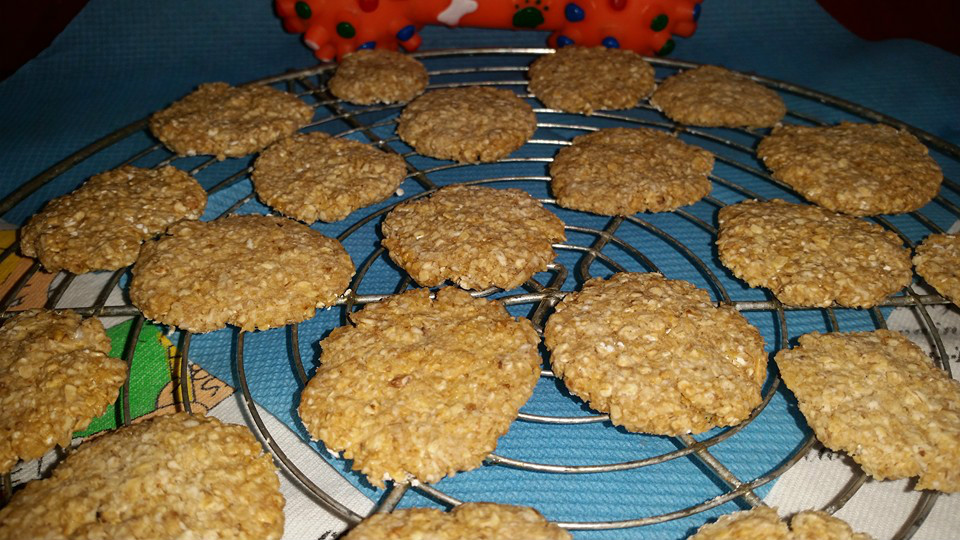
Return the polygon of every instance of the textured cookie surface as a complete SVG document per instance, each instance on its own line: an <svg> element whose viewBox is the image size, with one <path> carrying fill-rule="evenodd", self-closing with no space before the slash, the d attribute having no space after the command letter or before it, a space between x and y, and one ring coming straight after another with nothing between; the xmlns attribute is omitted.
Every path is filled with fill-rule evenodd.
<svg viewBox="0 0 960 540"><path fill-rule="evenodd" d="M606 280L595 278L586 282L580 292L572 293L557 305L555 313L548 319L544 334L553 370L573 393L588 401L592 408L609 413L612 422L634 432L673 435L702 432L716 426L734 425L747 418L761 400L760 390L766 375L766 358L760 333L732 307L715 307L706 292L685 281L669 280L656 273L619 273Z"/></svg>
<svg viewBox="0 0 960 540"><path fill-rule="evenodd" d="M270 457L263 454L259 443L244 426L226 425L214 418L178 413L159 417L118 430L81 445L54 469L51 477L29 483L0 513L0 539L43 538L103 539L110 538L151 539L214 538L233 539L279 539L283 533L283 501L275 468Z"/></svg>
<svg viewBox="0 0 960 540"><path fill-rule="evenodd" d="M523 145L533 134L536 128L536 117L531 107L509 90L475 86L470 87L435 90L420 96L405 107L398 121L397 132L403 141L413 146L418 153L440 159L449 159L465 163L492 162L506 156Z"/></svg>
<svg viewBox="0 0 960 540"><path fill-rule="evenodd" d="M368 105L378 103L397 103L410 101L423 92L428 82L428 74L422 63L407 55L387 49L361 50L350 54L343 59L329 83L329 88L335 96L355 104Z"/></svg>
<svg viewBox="0 0 960 540"><path fill-rule="evenodd" d="M67 448L73 432L87 427L91 420L101 415L116 398L118 390L126 378L127 366L122 360L108 357L111 345L98 319L84 319L73 311L57 312L42 310L29 310L12 317L0 327L0 419L0 472L8 472L19 459L28 460L41 457L57 444Z"/></svg>
<svg viewBox="0 0 960 540"><path fill-rule="evenodd" d="M189 174L170 165L157 169L144 169L130 166L120 168L95 175L74 192L51 201L21 229L20 247L24 255L38 258L49 272L65 269L78 274L95 270L115 270L132 264L136 259L143 241L165 230L171 224L182 219L198 219L206 206L206 192Z"/></svg>
<svg viewBox="0 0 960 540"><path fill-rule="evenodd" d="M722 208L719 213L718 254L722 263L738 277L754 287L761 286L770 289L780 301L788 305L826 307L834 303L847 307L871 307L908 284L912 275L909 251L905 249L897 235L877 225L849 216L840 215L818 207L788 203L781 200L772 200L767 202L747 201Z"/></svg>
<svg viewBox="0 0 960 540"><path fill-rule="evenodd" d="M145 245L135 266L130 291L130 299L149 319L195 332L208 332L232 323L245 331L272 328L302 321L313 316L316 308L332 305L348 286L354 270L351 259L339 242L294 221L274 216L247 215L226 217L210 222L185 222L172 227L166 236Z"/></svg>
<svg viewBox="0 0 960 540"><path fill-rule="evenodd" d="M956 305L960 305L960 235L954 234L931 234L917 247L913 259L918 274L938 291Z"/></svg>
<svg viewBox="0 0 960 540"><path fill-rule="evenodd" d="M869 475L880 480L920 476L915 488L952 492L960 491L960 385L932 363L919 347L898 333L885 329L871 332L852 333L808 334L800 337L798 348L778 352L776 361L784 381L797 398L800 410L820 441L828 448L849 453Z"/></svg>
<svg viewBox="0 0 960 540"><path fill-rule="evenodd" d="M313 116L313 109L295 96L266 86L259 85L236 87L220 82L201 84L197 90L166 108L152 115L149 123L151 132L172 151L180 155L210 154L220 159L243 156L259 151L278 139L289 135L310 122Z"/></svg>
<svg viewBox="0 0 960 540"><path fill-rule="evenodd" d="M288 216L310 224L318 220L329 222L341 220L355 210L383 200L393 194L406 175L406 163L399 155L387 153L353 140L334 138L320 131L307 134L298 134L273 144L257 158L251 178L257 194L267 205Z"/></svg>
<svg viewBox="0 0 960 540"><path fill-rule="evenodd" d="M519 286L537 272L544 270L556 256L551 244L565 239L564 223L527 193L516 189L496 189L466 186L451 186L439 190L434 195L402 204L389 213L383 223L383 245L388 249L389 257L411 275L421 286L436 286L449 279L464 288L480 290L493 286L509 289Z"/></svg>
<svg viewBox="0 0 960 540"><path fill-rule="evenodd" d="M387 513L373 514L345 535L344 540L408 540L413 539L448 540L502 540L507 538L521 540L569 540L573 537L565 530L549 522L538 512L532 508L490 503L465 503L448 512L425 508L409 508Z"/></svg>
<svg viewBox="0 0 960 540"><path fill-rule="evenodd" d="M708 176L713 167L714 157L708 151L685 143L668 133L652 129L611 128L576 137L572 145L561 149L550 166L551 188L560 206L606 215L631 215L638 212L656 212L669 211L698 201L710 192L711 186Z"/></svg>
<svg viewBox="0 0 960 540"><path fill-rule="evenodd" d="M868 535L861 533L854 533L847 523L826 513L817 511L804 511L793 516L789 527L781 520L774 508L760 506L748 511L736 512L722 516L715 522L704 525L689 540L872 540Z"/></svg>
<svg viewBox="0 0 960 540"><path fill-rule="evenodd" d="M943 177L940 167L928 154L928 149L911 134L880 124L842 123L833 127L780 126L760 142L756 152L776 178L790 185L810 201L835 211L861 216L902 213L919 209L937 195Z"/></svg>
<svg viewBox="0 0 960 540"><path fill-rule="evenodd" d="M640 100L650 95L655 85L654 68L639 55L631 51L601 47L591 48L568 46L548 55L542 56L532 63L529 70L529 91L550 108L568 112L589 114L596 110L607 109L627 109L636 106Z"/></svg>
<svg viewBox="0 0 960 540"><path fill-rule="evenodd" d="M781 98L776 92L757 83L745 76L718 66L702 66L673 75L660 84L650 99L650 103L664 112L666 116L679 123L700 126L755 127L771 127L780 121L787 111Z"/></svg>
<svg viewBox="0 0 960 540"><path fill-rule="evenodd" d="M352 325L336 328L321 344L320 365L301 395L299 414L310 435L353 462L353 469L361 471L374 486L383 487L385 480L436 482L445 476L480 466L530 396L539 377L540 359L537 349L539 339L530 321L513 319L499 302L472 298L466 291L450 287L441 289L433 300L426 289L411 290L351 314Z"/></svg>

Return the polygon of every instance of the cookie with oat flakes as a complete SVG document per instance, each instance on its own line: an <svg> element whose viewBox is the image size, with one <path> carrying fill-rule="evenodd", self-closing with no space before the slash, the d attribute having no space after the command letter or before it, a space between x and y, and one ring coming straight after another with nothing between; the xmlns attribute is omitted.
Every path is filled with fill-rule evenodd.
<svg viewBox="0 0 960 540"><path fill-rule="evenodd" d="M545 270L555 257L553 244L565 240L564 224L557 216L542 207L541 203L522 190L453 185L440 189L431 196L406 202L398 206L387 215L382 226L383 244L392 260L402 268L421 286L436 286L448 279L467 289L481 290L493 286L510 289L520 286L537 272Z"/></svg>
<svg viewBox="0 0 960 540"><path fill-rule="evenodd" d="M531 106L509 90L482 86L472 86L431 91L417 98L405 107L398 120L397 132L401 139L423 155L439 159L449 159L464 163L493 162L505 157L525 144L536 131L536 117Z"/></svg>
<svg viewBox="0 0 960 540"><path fill-rule="evenodd" d="M782 303L794 306L827 307L834 303L846 307L873 307L908 284L912 276L909 252L895 233L855 217L837 214L815 206L795 204L776 199L764 202L752 200L725 207L720 210L717 246L720 261L738 277L754 287L761 286L770 289Z"/></svg>
<svg viewBox="0 0 960 540"><path fill-rule="evenodd" d="M632 51L602 47L585 47L569 46L559 49L554 53L542 56L533 62L529 69L529 91L550 108L566 112L590 114L594 111L604 109L628 109L636 106L640 100L647 97L655 89L654 68L639 55Z"/></svg>
<svg viewBox="0 0 960 540"><path fill-rule="evenodd" d="M872 540L870 536L863 533L854 533L850 526L842 520L820 511L805 511L797 513L791 518L789 527L780 518L775 508L760 506L747 511L742 511L724 515L715 522L703 525L689 540L868 540Z"/></svg>
<svg viewBox="0 0 960 540"><path fill-rule="evenodd" d="M290 135L310 122L314 113L313 108L295 96L267 86L253 85L234 87L222 82L200 84L197 90L150 117L149 126L151 131L167 148L180 155L190 156L203 154L214 155L219 161L229 157L241 157L258 151L279 139Z"/></svg>
<svg viewBox="0 0 960 540"><path fill-rule="evenodd" d="M202 216L206 203L206 192L190 175L172 166L150 169L125 166L93 176L73 193L52 200L26 223L20 233L20 249L25 256L38 258L47 271L54 272L64 269L77 274L97 270L116 270L134 263L144 241L166 230L169 225L181 220L194 220Z"/></svg>
<svg viewBox="0 0 960 540"><path fill-rule="evenodd" d="M788 125L778 127L758 144L757 155L772 172L774 177L788 184L813 203L837 212L860 216L904 213L919 209L936 196L943 178L942 170L929 154L927 147L911 134L883 124L862 124L845 122L835 126L819 127Z"/></svg>
<svg viewBox="0 0 960 540"><path fill-rule="evenodd" d="M916 248L913 262L919 275L938 291L956 305L960 305L960 234L931 234Z"/></svg>
<svg viewBox="0 0 960 540"><path fill-rule="evenodd" d="M0 408L0 473L10 471L18 460L31 460L41 457L57 445L68 447L74 431L85 429L92 420L104 413L126 379L127 365L122 360L109 357L111 343L98 319L84 319L73 311L28 310L18 314L6 321L0 329Z"/></svg>
<svg viewBox="0 0 960 540"><path fill-rule="evenodd" d="M330 91L337 97L354 104L367 105L379 103L402 103L410 101L422 93L428 82L428 74L423 64L410 56L399 52L386 49L360 50L347 55L340 63L334 75L329 82Z"/></svg>
<svg viewBox="0 0 960 540"><path fill-rule="evenodd" d="M222 424L217 418L182 413L158 417L117 430L82 444L54 468L51 477L32 482L14 496L9 505L0 510L0 539L43 538L118 538L141 539L221 538L274 540L282 537L284 522L284 503L276 468L255 437L243 426Z"/></svg>
<svg viewBox="0 0 960 540"><path fill-rule="evenodd" d="M318 220L329 222L342 220L356 210L387 199L395 192L406 176L406 163L402 157L353 140L336 138L320 131L285 138L269 147L256 159L251 177L257 194L267 205L285 215L309 224Z"/></svg>
<svg viewBox="0 0 960 540"><path fill-rule="evenodd" d="M244 331L273 328L303 321L313 316L317 308L331 306L349 285L354 269L351 259L340 243L300 223L282 217L255 215L226 216L210 222L183 222L171 228L167 235L145 245L132 271L130 298L146 317L161 323L200 333L219 329L228 324L238 326Z"/></svg>
<svg viewBox="0 0 960 540"><path fill-rule="evenodd" d="M713 168L714 158L710 152L683 142L670 133L648 128L610 128L575 137L572 145L561 149L550 166L551 189L560 206L610 216L626 216L641 212L664 212L697 202L711 192L711 183L708 177Z"/></svg>
<svg viewBox="0 0 960 540"><path fill-rule="evenodd" d="M492 503L464 503L447 512L431 508L406 508L387 513L377 513L370 516L347 533L342 540L404 540L414 538L428 538L432 540L458 540L468 538L472 540L499 540L507 538L527 540L572 540L570 533L546 520L541 514L532 508Z"/></svg>
<svg viewBox="0 0 960 540"><path fill-rule="evenodd" d="M718 426L736 425L746 419L761 401L761 387L766 377L766 358L760 333L731 306L715 306L706 292L685 281L667 279L658 273L618 273L607 279L594 278L586 282L580 291L567 295L547 321L544 334L553 370L571 392L587 401L593 409L609 413L612 422L634 432L668 435L699 433Z"/></svg>
<svg viewBox="0 0 960 540"><path fill-rule="evenodd" d="M800 410L818 438L827 448L848 453L871 477L881 480L920 476L915 489L928 489L946 492L960 492L960 383L934 365L918 346L899 333L887 330L877 330L870 332L810 334L799 337L799 346L776 353L776 361L784 381L797 398Z"/></svg>
<svg viewBox="0 0 960 540"><path fill-rule="evenodd" d="M386 480L432 482L481 465L532 393L540 374L539 337L529 320L513 318L499 302L473 298L468 292L453 287L441 288L433 299L428 289L413 289L350 314L352 324L338 328L321 342L320 365L302 392L298 412L309 433L332 451L339 452L376 487L383 487Z"/></svg>

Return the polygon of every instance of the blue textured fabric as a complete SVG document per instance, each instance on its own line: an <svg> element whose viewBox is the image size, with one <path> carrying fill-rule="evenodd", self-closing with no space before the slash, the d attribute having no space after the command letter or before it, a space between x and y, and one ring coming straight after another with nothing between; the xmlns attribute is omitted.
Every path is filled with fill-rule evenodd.
<svg viewBox="0 0 960 540"><path fill-rule="evenodd" d="M87 144L175 100L203 81L222 80L237 83L315 64L296 36L283 33L268 2L191 1L139 2L93 0L47 50L0 86L0 196ZM960 143L960 57L907 39L870 44L848 33L810 0L771 2L706 0L697 35L679 42L674 57L698 62L715 63L800 84L857 102ZM679 458L664 464L619 473L562 475L486 467L442 481L439 487L464 500L489 500L534 505L550 518L563 521L620 520L656 514L699 503L724 492L723 485L692 458ZM710 233L689 219L672 214L644 215L621 226L616 237L640 249L649 263L613 244L602 253L625 270L662 270L668 277L689 280L719 296L703 269L679 252L659 230L687 246L736 300L763 300L764 292L744 287L716 262ZM678 448L671 439L630 434L607 425L553 426L517 421L496 450L500 455L545 463L586 465L641 459ZM736 476L749 481L773 470L797 447L807 431L790 395L781 389L756 421L711 450ZM256 400L305 437L295 412L299 387L289 361L290 336L285 329L249 334L245 340L246 374ZM109 168L153 142L141 131L83 161L1 218L19 224L49 198L70 191L87 176ZM546 33L430 28L424 31L424 48L506 45L542 46ZM193 338L190 355L194 361L236 385L233 361L236 331L226 330ZM710 517L737 508L729 503L706 513L638 530L579 531L576 538L682 538ZM771 314L747 313L773 352L780 340L825 327L824 314L813 310L788 313L788 336L782 336ZM439 184L488 178L545 175L544 163L506 164L454 168L430 175ZM552 380L542 380L524 412L554 415L590 414L588 408ZM300 325L300 353L309 371L320 353L316 343L343 320L342 309L326 310ZM728 164L718 163L715 173L764 197L789 196L772 184ZM378 219L371 220L343 242L359 266L378 247ZM393 292L401 276L383 257L372 265L359 293ZM204 220L213 218L252 190L248 179L212 195ZM197 176L206 187L249 164L248 158L213 164ZM848 116L799 98L787 97L790 108L833 122ZM868 313L843 309L836 314L844 331L874 327ZM763 169L750 156L691 135L683 138L735 160ZM570 224L602 229L609 219L549 207ZM314 226L326 234L339 235L354 221L395 201L389 201L357 213L344 223ZM907 216L890 219L915 241L927 233L922 224ZM379 494L338 459L330 462L371 498ZM515 154L524 157L550 157L557 146L531 143ZM715 206L702 202L685 209L708 224L715 224ZM521 187L542 198L548 195L544 181L532 180L494 184ZM944 228L956 218L933 203L923 212ZM741 200L744 194L718 185L712 195L725 203ZM557 260L574 269L580 253L564 249ZM540 130L538 139L570 138L569 130ZM595 239L591 234L570 233L570 243L586 247ZM597 261L589 268L594 275L609 275L613 266ZM960 176L956 163L937 155L949 176ZM165 157L159 150L136 162L147 167ZM405 496L404 505L433 504L417 494ZM572 271L563 288L573 290L582 280ZM253 199L240 212L262 212L266 209ZM421 169L442 163L424 157L413 160ZM414 181L403 184L407 196L423 191ZM594 118L577 122L598 126L619 124ZM440 58L427 63L431 69L455 64ZM640 111L629 114L657 122L663 119ZM200 162L198 158L176 161L182 169ZM515 315L527 315L530 305L513 308ZM377 133L389 138L393 131L386 127ZM943 191L957 203L957 192Z"/></svg>

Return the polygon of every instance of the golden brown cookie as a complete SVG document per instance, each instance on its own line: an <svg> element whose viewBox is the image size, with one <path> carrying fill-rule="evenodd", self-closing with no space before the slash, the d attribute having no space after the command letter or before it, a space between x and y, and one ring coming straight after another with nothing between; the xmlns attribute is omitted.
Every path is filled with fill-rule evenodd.
<svg viewBox="0 0 960 540"><path fill-rule="evenodd" d="M908 284L912 276L909 252L897 235L879 226L854 217L837 214L815 206L794 204L779 200L763 202L753 200L722 208L719 213L718 253L721 262L738 277L754 287L767 287L784 305L826 307L834 303L846 307L873 307Z"/></svg>
<svg viewBox="0 0 960 540"><path fill-rule="evenodd" d="M564 223L527 193L517 189L498 189L456 185L440 189L430 197L410 201L398 206L386 216L382 226L383 242L391 259L408 273L421 286L436 286L449 279L463 288L481 290L493 286L508 289L518 287L537 272L545 270L556 255L551 245L565 239Z"/></svg>
<svg viewBox="0 0 960 540"><path fill-rule="evenodd" d="M20 230L20 249L25 256L38 258L47 271L54 272L64 269L78 274L95 270L115 270L132 264L136 259L142 243L181 219L199 219L206 205L206 192L190 175L172 166L150 169L125 166L92 177L74 192L51 201Z"/></svg>
<svg viewBox="0 0 960 540"><path fill-rule="evenodd" d="M112 346L99 319L84 319L73 311L27 310L7 320L0 329L0 454L0 473L10 471L17 461L40 458L57 444L68 447L73 431L85 429L92 420L101 415L114 400L127 375L127 365L121 360L107 356Z"/></svg>
<svg viewBox="0 0 960 540"><path fill-rule="evenodd" d="M396 51L384 49L360 50L347 55L340 63L334 75L329 82L330 91L337 97L355 104L366 105L381 103L397 103L408 102L422 93L428 82L428 74L423 64L414 58Z"/></svg>
<svg viewBox="0 0 960 540"><path fill-rule="evenodd" d="M849 525L840 519L820 511L803 511L793 516L789 527L782 521L774 508L760 506L747 511L736 512L722 516L715 522L704 525L689 540L872 540L870 536L862 533L854 533Z"/></svg>
<svg viewBox="0 0 960 540"><path fill-rule="evenodd" d="M696 202L710 193L711 185L708 176L713 168L714 158L710 152L695 146L686 144L673 135L662 131L646 128L611 128L576 137L572 145L561 149L550 166L551 188L560 206L605 215L632 215L638 212L660 212L673 210Z"/></svg>
<svg viewBox="0 0 960 540"><path fill-rule="evenodd" d="M506 539L527 540L571 540L572 536L567 531L549 522L538 512L531 508L491 503L463 503L447 513L437 509L419 508L409 508L387 513L379 513L371 515L344 536L343 540L407 540L421 538L427 540L502 540Z"/></svg>
<svg viewBox="0 0 960 540"><path fill-rule="evenodd" d="M600 47L589 48L569 46L558 49L555 53L542 56L532 63L529 70L529 91L550 108L566 112L590 114L595 110L608 109L628 109L636 106L640 100L647 97L655 89L654 68L639 55L629 50Z"/></svg>
<svg viewBox="0 0 960 540"><path fill-rule="evenodd" d="M832 127L780 126L760 142L756 152L775 177L791 186L807 199L821 206L839 212L861 216L904 213L919 209L937 195L943 177L940 167L928 154L928 149L910 133L879 124L844 123Z"/></svg>
<svg viewBox="0 0 960 540"><path fill-rule="evenodd" d="M706 65L675 74L661 83L650 98L650 103L671 119L679 123L698 126L754 127L773 127L786 115L786 107L779 94L743 75L718 66Z"/></svg>
<svg viewBox="0 0 960 540"><path fill-rule="evenodd" d="M284 523L284 499L280 492L277 471L269 456L263 454L260 444L244 426L223 424L215 418L182 413L157 417L116 431L82 444L54 469L51 477L32 482L14 496L9 505L0 510L0 539L51 538L183 539L189 538L280 539Z"/></svg>
<svg viewBox="0 0 960 540"><path fill-rule="evenodd" d="M194 332L208 332L232 323L245 331L273 328L302 321L314 316L316 308L332 305L348 286L354 270L351 259L339 242L292 220L272 216L245 215L224 217L210 222L185 222L172 227L166 236L145 245L132 271L133 277L130 288L130 300L150 319Z"/></svg>
<svg viewBox="0 0 960 540"><path fill-rule="evenodd" d="M917 273L940 293L956 305L960 305L960 234L931 234L916 248L913 263L916 267Z"/></svg>
<svg viewBox="0 0 960 540"><path fill-rule="evenodd" d="M809 334L800 337L798 347L778 352L776 361L784 381L797 398L800 410L820 441L828 448L848 453L871 476L880 480L920 476L915 489L929 489L947 492L960 492L960 384L932 363L919 347L900 334L889 330L878 330L873 332Z"/></svg>
<svg viewBox="0 0 960 540"><path fill-rule="evenodd" d="M433 300L428 289L410 290L351 314L352 325L336 328L321 344L320 366L302 393L298 413L310 434L331 450L353 460L353 468L363 473L372 485L383 488L385 480L435 482L448 475L479 467L531 395L540 373L539 339L530 321L514 319L499 302L473 298L465 291L450 287L441 289Z"/></svg>
<svg viewBox="0 0 960 540"><path fill-rule="evenodd" d="M310 122L314 113L313 108L293 95L266 86L254 85L234 87L222 82L200 84L196 91L151 116L149 124L151 132L166 146L176 154L190 156L204 154L214 155L220 160L230 157L240 157L259 151L275 141L292 134Z"/></svg>
<svg viewBox="0 0 960 540"><path fill-rule="evenodd" d="M340 221L353 211L384 200L392 195L405 178L407 170L405 160L398 155L385 152L353 140L336 138L320 131L286 138L270 146L256 160L252 175L252 180L257 194L266 204L283 214L309 224L319 220L326 222Z"/></svg>
<svg viewBox="0 0 960 540"><path fill-rule="evenodd" d="M397 132L401 139L421 154L438 159L449 159L464 163L493 162L505 157L522 146L533 134L536 128L536 117L530 105L509 90L480 86L435 90L420 96L405 107L398 121Z"/></svg>
<svg viewBox="0 0 960 540"><path fill-rule="evenodd" d="M766 356L761 335L734 308L727 306L716 307L706 292L685 281L667 279L657 273L617 273L607 280L596 278L586 281L580 292L568 294L548 319L544 334L546 346L551 352L551 367L571 392L587 401L596 410L609 413L612 422L634 432L673 435L702 432L717 426L735 425L746 419L761 400L760 390L766 376Z"/></svg>

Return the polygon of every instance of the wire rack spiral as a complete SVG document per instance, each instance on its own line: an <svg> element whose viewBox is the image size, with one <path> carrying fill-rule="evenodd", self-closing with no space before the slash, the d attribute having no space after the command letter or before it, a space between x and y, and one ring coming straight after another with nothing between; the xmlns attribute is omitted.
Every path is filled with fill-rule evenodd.
<svg viewBox="0 0 960 540"><path fill-rule="evenodd" d="M946 350L926 306L948 304L940 295L918 293L909 287L871 310L802 310L784 306L766 292L748 288L727 275L712 251L717 209L746 198L764 199L776 197L801 200L791 189L769 176L755 160L753 148L767 130L693 128L672 123L644 102L633 110L578 116L542 108L526 90L525 73L529 61L552 50L502 48L427 51L416 54L429 68L432 88L487 84L512 89L535 105L539 130L523 149L495 165L459 165L422 158L401 142L392 131L400 106L354 107L330 96L325 85L335 66L329 64L256 81L296 93L316 107L315 121L306 128L358 139L406 158L409 174L401 188L411 193L354 214L339 226L314 226L343 242L359 267L349 292L340 302L339 323L352 311L414 286L409 277L391 267L380 244L368 241L382 217L402 199L420 197L453 182L525 188L566 221L568 242L556 245L558 259L516 291L485 290L473 295L500 299L515 314L527 315L539 330L556 303L590 276L617 271L661 271L668 277L687 279L710 291L716 302L731 305L745 314L768 319L771 332L764 336L772 350L784 349L799 334L791 329L794 320L818 320L821 331L884 328L891 308L911 308L923 326L942 367L950 372ZM610 126L647 126L674 132L683 139L713 151L717 160L712 194L697 204L666 214L603 218L559 209L549 197L546 167L555 152L579 134ZM492 453L484 465L522 473L564 476L576 484L578 478L651 468L684 459L694 462L699 475L720 487L717 494L677 507L628 518L560 520L560 525L574 531L635 528L681 519L735 501L741 508L764 504L756 491L782 475L817 443L807 431L764 472L744 479L719 457L726 443L749 427L782 390L775 372L764 387L762 404L741 425L694 436L666 438L673 449L639 453L627 459L581 464ZM197 177L210 195L225 201L203 219L239 212L264 211L249 188L250 160L217 161L212 158L179 158L145 135L146 120L138 121L88 146L23 185L0 202L0 215L10 220L23 219L41 188L57 185L59 194L75 187L81 162L104 164L103 169L128 164L157 167L174 163ZM911 132L924 142L949 174L960 165L960 149L929 134L858 105L780 81L752 77L781 94L790 108L786 122L821 125L843 120L883 122ZM254 403L258 382L256 352L245 354L251 336L234 331L229 362L255 430L281 466L328 511L350 524L363 518L326 492L297 467L269 430ZM870 219L898 234L908 247L932 232L942 232L960 217L960 186L947 178L939 196L920 212ZM130 365L146 319L130 303L107 305L110 292L125 282L125 269L113 272L92 303L75 309L86 316L127 316L133 319L123 358ZM578 415L522 411L516 423L556 426L558 444L564 443L564 430L579 426L608 423L608 418L582 407ZM435 486L394 483L381 495L376 511L392 511L412 490L447 507L460 504L461 498ZM281 352L294 385L304 387L310 370L303 360L303 345L317 336L302 336L303 323L281 330L290 346ZM193 335L180 332L177 393L184 408L190 409L189 367ZM911 538L938 499L935 492L924 492L895 538ZM35 262L0 301L4 319L15 313L15 299L40 267ZM867 481L860 470L824 509L832 514L844 506ZM77 276L67 274L48 291L47 307L56 307ZM697 64L652 58L659 79ZM131 421L129 380L118 397L117 414L125 425ZM10 474L3 476L3 502L12 495ZM17 253L16 243L0 253L0 262ZM545 364L541 379L548 385L554 376ZM616 436L642 438L650 436L623 433ZM535 490L521 480L520 489Z"/></svg>

